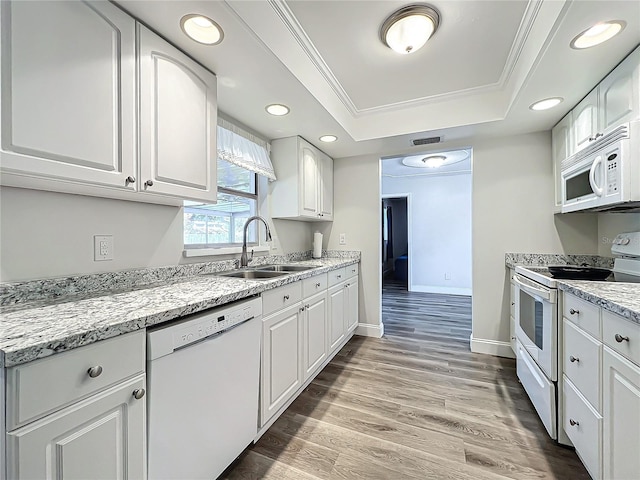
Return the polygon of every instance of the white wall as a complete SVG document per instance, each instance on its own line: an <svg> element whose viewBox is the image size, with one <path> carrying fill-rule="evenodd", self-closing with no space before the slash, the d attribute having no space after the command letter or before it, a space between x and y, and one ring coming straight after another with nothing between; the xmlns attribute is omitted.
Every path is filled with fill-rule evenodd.
<svg viewBox="0 0 640 480"><path fill-rule="evenodd" d="M473 147L472 239L473 337L473 350L490 353L509 355L509 284L504 264L506 252L573 253L594 254L598 252L598 233L597 218L595 214L554 215L552 210L554 191L551 160L550 131L509 137L476 140L466 143L439 144L437 150ZM329 248L362 250L362 272L361 321L380 325L380 212L379 154L335 159L335 212L333 226L324 227ZM347 233L347 246L338 245L338 233ZM417 152L413 149L404 152L384 152L384 155Z"/></svg>
<svg viewBox="0 0 640 480"><path fill-rule="evenodd" d="M612 242L616 235L620 233L636 231L640 231L640 213L608 213L604 212L598 214L598 229L599 255L611 257L611 250Z"/></svg>
<svg viewBox="0 0 640 480"><path fill-rule="evenodd" d="M14 281L123 270L128 269L174 265L179 263L209 261L239 256L183 258L183 216L181 208L175 207L6 187L0 187L0 281ZM272 253L278 254L311 249L311 237L308 223L276 220L271 222L276 239L276 248ZM114 235L114 261L94 262L93 257L93 237L96 233Z"/></svg>
<svg viewBox="0 0 640 480"><path fill-rule="evenodd" d="M382 195L390 195L404 193L411 193L412 246L410 259L411 265L410 291L470 295L472 283L471 264L471 174L441 176L382 177Z"/></svg>

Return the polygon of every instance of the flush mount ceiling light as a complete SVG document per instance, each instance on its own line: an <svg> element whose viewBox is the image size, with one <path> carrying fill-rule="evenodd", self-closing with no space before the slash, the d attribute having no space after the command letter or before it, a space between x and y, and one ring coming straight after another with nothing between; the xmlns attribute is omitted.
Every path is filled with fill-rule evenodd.
<svg viewBox="0 0 640 480"><path fill-rule="evenodd" d="M334 142L338 139L337 138L335 135L325 135L320 137L319 136L319 140L323 142L329 143Z"/></svg>
<svg viewBox="0 0 640 480"><path fill-rule="evenodd" d="M282 116L287 114L291 111L290 110L286 105L278 104L272 104L265 107L265 108L268 113L275 116Z"/></svg>
<svg viewBox="0 0 640 480"><path fill-rule="evenodd" d="M380 30L380 37L383 43L398 53L403 54L413 53L422 47L438 28L440 20L440 16L437 10L430 6L423 4L414 4L403 7L392 14L384 21Z"/></svg>
<svg viewBox="0 0 640 480"><path fill-rule="evenodd" d="M180 24L182 31L194 41L207 45L214 45L218 44L223 40L224 34L222 28L215 22L211 19L205 16L197 14L189 14L182 17Z"/></svg>
<svg viewBox="0 0 640 480"><path fill-rule="evenodd" d="M571 48L576 49L583 49L592 47L602 43L612 38L623 30L626 26L626 22L619 20L612 20L614 21L601 22L582 32L573 39L570 44Z"/></svg>
<svg viewBox="0 0 640 480"><path fill-rule="evenodd" d="M425 155L417 155L403 158L402 162L405 166L417 168L438 168L442 166L449 165L460 162L467 159L469 156L469 152L465 150L447 152L424 156Z"/></svg>
<svg viewBox="0 0 640 480"><path fill-rule="evenodd" d="M531 110L538 111L546 110L556 106L562 102L564 98L558 97L552 97L536 102L529 107Z"/></svg>

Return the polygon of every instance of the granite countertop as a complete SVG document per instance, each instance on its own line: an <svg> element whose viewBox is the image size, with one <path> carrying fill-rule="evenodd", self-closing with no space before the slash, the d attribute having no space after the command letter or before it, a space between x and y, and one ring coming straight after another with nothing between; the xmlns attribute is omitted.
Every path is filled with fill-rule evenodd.
<svg viewBox="0 0 640 480"><path fill-rule="evenodd" d="M555 279L557 286L561 290L574 295L624 317L640 326L640 283L632 283L608 281L598 281ZM570 255L524 254L507 254L505 258L506 267L513 268L518 265L539 273L544 273L547 265L584 264L608 268L613 266L613 258L584 255Z"/></svg>
<svg viewBox="0 0 640 480"><path fill-rule="evenodd" d="M349 258L327 258L289 262L299 264L318 265L313 269L264 280L250 280L217 276L210 274L167 279L165 283L158 282L124 292L95 295L72 295L67 298L60 296L48 303L42 299L36 301L10 305L2 310L0 329L0 367L10 367L130 332L152 326L207 309L259 294L264 291L345 266L358 263L360 259L359 255Z"/></svg>

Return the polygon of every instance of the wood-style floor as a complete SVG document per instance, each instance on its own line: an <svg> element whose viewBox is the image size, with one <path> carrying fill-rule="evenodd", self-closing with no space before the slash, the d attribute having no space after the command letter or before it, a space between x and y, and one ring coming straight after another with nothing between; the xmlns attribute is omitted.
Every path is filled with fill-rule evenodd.
<svg viewBox="0 0 640 480"><path fill-rule="evenodd" d="M385 284L383 295L383 320L386 332L382 339L354 336L280 418L256 444L246 450L222 478L291 480L318 479L505 479L590 479L574 452L555 444L549 437L517 379L513 360L471 353L469 347L471 328L471 297L410 293L397 284Z"/></svg>

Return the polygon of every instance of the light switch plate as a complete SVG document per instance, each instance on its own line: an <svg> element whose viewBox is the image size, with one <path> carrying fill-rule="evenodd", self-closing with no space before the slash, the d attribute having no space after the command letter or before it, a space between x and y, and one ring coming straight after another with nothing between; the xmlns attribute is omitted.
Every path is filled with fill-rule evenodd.
<svg viewBox="0 0 640 480"><path fill-rule="evenodd" d="M94 261L105 261L114 259L114 246L113 235L94 235Z"/></svg>
<svg viewBox="0 0 640 480"><path fill-rule="evenodd" d="M346 245L346 234L344 233L340 233L339 236L339 244L342 245Z"/></svg>

